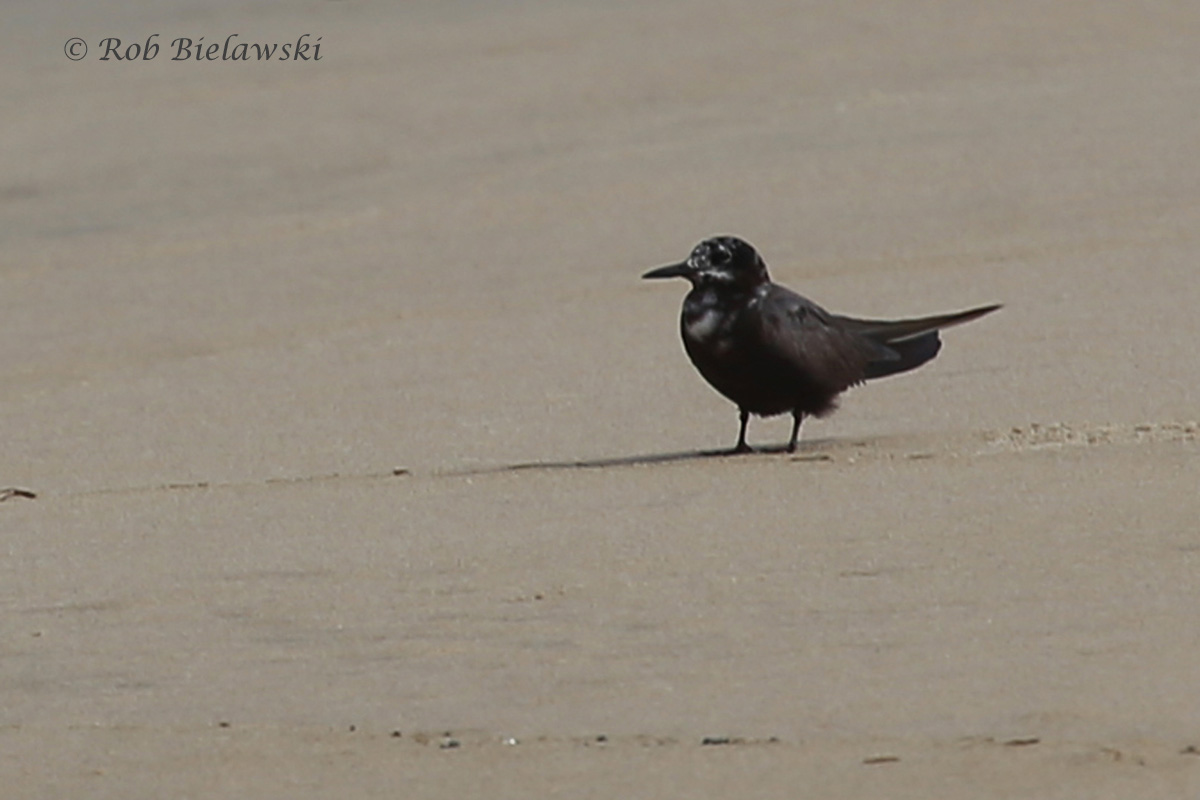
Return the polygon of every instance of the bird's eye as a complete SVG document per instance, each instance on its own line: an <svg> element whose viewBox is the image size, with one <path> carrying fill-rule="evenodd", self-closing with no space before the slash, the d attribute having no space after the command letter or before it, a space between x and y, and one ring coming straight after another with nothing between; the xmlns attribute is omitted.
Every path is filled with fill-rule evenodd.
<svg viewBox="0 0 1200 800"><path fill-rule="evenodd" d="M728 249L720 245L712 246L709 253L709 259L711 264L718 266L724 265L729 263L731 259L731 254Z"/></svg>

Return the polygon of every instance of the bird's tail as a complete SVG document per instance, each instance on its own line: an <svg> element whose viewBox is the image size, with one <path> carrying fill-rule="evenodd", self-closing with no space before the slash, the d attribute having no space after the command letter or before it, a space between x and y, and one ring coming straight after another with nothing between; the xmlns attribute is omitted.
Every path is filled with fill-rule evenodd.
<svg viewBox="0 0 1200 800"><path fill-rule="evenodd" d="M936 329L921 335L896 342L877 346L878 356L867 364L864 379L870 380L909 371L927 362L935 357L941 348L941 341Z"/></svg>
<svg viewBox="0 0 1200 800"><path fill-rule="evenodd" d="M995 304L949 314L895 321L863 320L842 317L838 320L849 330L869 340L878 347L878 356L869 363L865 376L868 380L900 373L916 368L935 357L941 346L939 330L975 320L1000 308L999 304Z"/></svg>

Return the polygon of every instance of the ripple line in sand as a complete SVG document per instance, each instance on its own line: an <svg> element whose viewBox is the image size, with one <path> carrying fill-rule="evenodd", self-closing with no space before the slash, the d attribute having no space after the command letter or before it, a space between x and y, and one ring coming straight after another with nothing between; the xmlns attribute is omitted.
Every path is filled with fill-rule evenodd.
<svg viewBox="0 0 1200 800"><path fill-rule="evenodd" d="M1193 441L1200 440L1200 423L1190 421L1125 424L1067 423L1038 424L1034 423L1024 427L1014 427L1007 431L988 435L988 448L992 451L1015 452L1032 450L1071 447Z"/></svg>

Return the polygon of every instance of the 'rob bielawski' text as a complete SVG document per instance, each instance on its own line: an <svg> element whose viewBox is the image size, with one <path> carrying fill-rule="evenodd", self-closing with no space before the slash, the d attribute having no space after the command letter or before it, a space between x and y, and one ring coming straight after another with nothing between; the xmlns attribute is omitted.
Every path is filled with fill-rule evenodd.
<svg viewBox="0 0 1200 800"><path fill-rule="evenodd" d="M295 42L278 43L234 42L240 34L230 34L221 42L206 43L203 36L195 40L187 37L180 37L172 40L166 52L172 53L170 61L264 61L271 60L314 61L321 60L320 49L321 36L309 41L311 34L302 34ZM153 60L159 55L160 45L155 41L160 34L152 34L142 43L134 42L124 46L120 38L110 37L101 40L102 55L98 60Z"/></svg>

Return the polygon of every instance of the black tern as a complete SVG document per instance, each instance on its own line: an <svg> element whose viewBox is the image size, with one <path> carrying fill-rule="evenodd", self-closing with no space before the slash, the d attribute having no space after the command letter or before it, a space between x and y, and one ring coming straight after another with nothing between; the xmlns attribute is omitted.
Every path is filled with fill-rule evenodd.
<svg viewBox="0 0 1200 800"><path fill-rule="evenodd" d="M752 245L735 236L718 236L699 243L685 261L653 269L641 276L646 279L685 277L692 286L682 305L681 334L687 354L704 379L739 407L740 427L735 453L751 452L745 441L749 415L772 416L790 412L794 422L786 451L794 453L801 424L806 416L822 417L835 410L838 396L846 389L866 381L912 370L934 358L942 345L937 331L977 319L1002 307L996 303L950 314L892 321L857 319L830 313L812 301L770 281L766 264Z"/></svg>

